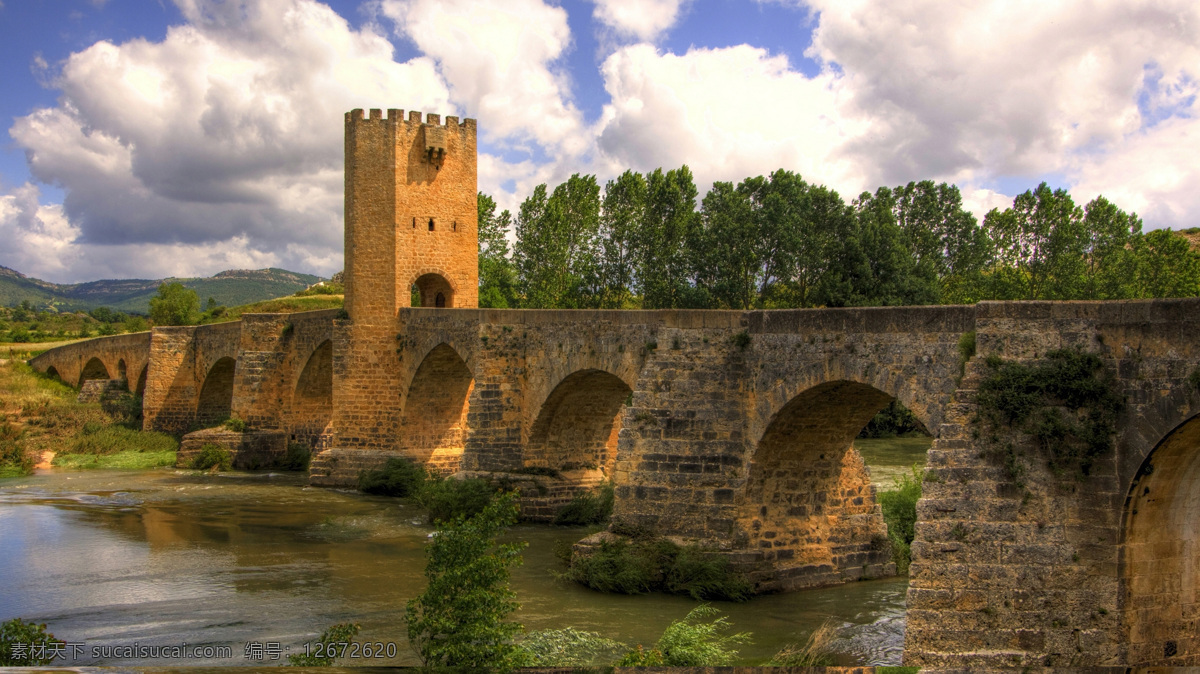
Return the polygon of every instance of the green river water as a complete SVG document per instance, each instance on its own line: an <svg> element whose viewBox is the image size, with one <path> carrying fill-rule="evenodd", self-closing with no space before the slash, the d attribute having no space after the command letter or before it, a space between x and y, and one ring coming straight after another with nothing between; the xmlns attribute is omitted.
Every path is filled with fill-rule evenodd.
<svg viewBox="0 0 1200 674"><path fill-rule="evenodd" d="M153 471L49 471L25 478L0 480L0 621L15 617L44 622L57 637L80 647L53 663L60 666L123 665L167 667L209 664L279 664L270 658L271 643L292 654L333 623L352 621L362 624L361 640L395 644L395 657L352 660L353 665L418 665L407 645L402 619L405 602L423 589L424 546L431 531L416 506L350 491L306 487L302 475L257 473L204 474L166 469ZM798 642L828 617L841 627L835 647L841 664L899 664L903 643L905 578L859 582L839 587L760 597L744 603L716 603L737 630L753 632L753 644L741 648L744 664L759 664L790 642ZM627 643L652 645L670 621L681 618L698 603L682 597L604 595L554 577L563 567L552 551L559 541L573 542L588 532L581 529L518 524L508 538L528 542L523 565L514 570L512 584L522 608L514 617L529 630L567 627L595 631ZM186 645L230 648L229 658L184 657L158 660L103 651L109 647ZM893 467L877 472L890 475L922 455L884 449L880 460ZM247 644L263 644L265 660L247 659Z"/></svg>

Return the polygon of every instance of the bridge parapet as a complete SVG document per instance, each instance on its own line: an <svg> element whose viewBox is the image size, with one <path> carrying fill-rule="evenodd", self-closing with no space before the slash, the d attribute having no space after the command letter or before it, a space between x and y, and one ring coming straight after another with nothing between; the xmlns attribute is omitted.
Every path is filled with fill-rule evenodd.
<svg viewBox="0 0 1200 674"><path fill-rule="evenodd" d="M140 394L145 386L146 369L149 363L151 332L143 332L121 335L98 337L51 349L31 359L29 363L36 371L56 376L67 384L78 387L87 379L123 379L129 382L129 387L132 392Z"/></svg>

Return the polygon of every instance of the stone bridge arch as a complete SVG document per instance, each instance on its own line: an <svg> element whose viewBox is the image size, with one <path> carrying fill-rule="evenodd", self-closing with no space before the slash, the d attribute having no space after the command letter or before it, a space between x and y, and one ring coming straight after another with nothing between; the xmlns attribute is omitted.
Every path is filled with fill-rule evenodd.
<svg viewBox="0 0 1200 674"><path fill-rule="evenodd" d="M331 339L326 339L315 347L305 360L302 368L293 383L290 426L292 436L299 442L315 447L319 438L328 426L332 418L333 408L333 344Z"/></svg>
<svg viewBox="0 0 1200 674"><path fill-rule="evenodd" d="M213 426L230 417L232 410L236 361L233 357L225 356L217 359L207 371L198 396L195 417L196 423L204 427Z"/></svg>
<svg viewBox="0 0 1200 674"><path fill-rule="evenodd" d="M454 472L461 463L466 434L468 407L475 381L474 375L459 352L445 342L441 342L424 354L409 383L404 398L399 432L398 447L403 455L427 467L444 472Z"/></svg>
<svg viewBox="0 0 1200 674"><path fill-rule="evenodd" d="M543 400L529 429L523 452L523 466L548 468L567 473L566 477L581 480L611 476L615 465L622 410L632 394L632 386L611 372L590 368L576 371L563 378Z"/></svg>
<svg viewBox="0 0 1200 674"><path fill-rule="evenodd" d="M416 288L420 298L420 303L412 306L432 308L451 308L456 306L455 301L457 288L448 275L439 270L429 269L423 269L415 276L410 285Z"/></svg>
<svg viewBox="0 0 1200 674"><path fill-rule="evenodd" d="M106 380L111 378L107 365L97 356L92 356L86 363L82 369L79 376L77 386L81 387L85 381L92 380Z"/></svg>
<svg viewBox="0 0 1200 674"><path fill-rule="evenodd" d="M833 380L812 386L791 398L770 419L744 465L745 482L733 497L738 510L733 547L755 552L760 568L752 576L761 591L790 590L895 574L885 524L863 461L851 448L854 439L871 418L890 402L893 397L870 385L846 380Z"/></svg>

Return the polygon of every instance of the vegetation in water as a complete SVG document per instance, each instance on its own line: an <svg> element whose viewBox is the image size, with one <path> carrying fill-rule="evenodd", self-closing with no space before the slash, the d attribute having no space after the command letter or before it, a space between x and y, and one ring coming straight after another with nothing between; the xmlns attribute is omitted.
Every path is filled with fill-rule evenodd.
<svg viewBox="0 0 1200 674"><path fill-rule="evenodd" d="M753 593L753 586L744 576L732 570L725 558L694 545L680 546L664 538L628 539L603 540L593 553L573 559L564 577L601 592L623 594L641 594L656 591L672 594L688 595L697 600L720 600L743 601Z"/></svg>
<svg viewBox="0 0 1200 674"><path fill-rule="evenodd" d="M526 667L592 667L609 665L622 655L628 647L622 643L593 632L583 631L570 627L560 629L548 629L529 633L518 641L518 646L524 651Z"/></svg>
<svg viewBox="0 0 1200 674"><path fill-rule="evenodd" d="M811 633L803 645L788 644L763 665L769 667L822 667L836 665L832 649L832 643L838 630L832 619L827 619Z"/></svg>
<svg viewBox="0 0 1200 674"><path fill-rule="evenodd" d="M53 651L46 652L45 645L66 643L45 630L47 625L28 622L16 618L0 623L0 666L11 667L33 667L50 664L54 659ZM34 648L41 644L41 649Z"/></svg>
<svg viewBox="0 0 1200 674"><path fill-rule="evenodd" d="M993 354L985 360L988 373L978 388L977 402L984 440L996 449L1010 476L1019 486L1023 486L1025 466L1020 448L1023 436L1032 439L1053 472L1060 474L1070 471L1086 476L1097 458L1111 449L1116 429L1116 418L1123 406L1123 401L1116 391L1113 380L1099 356L1076 349L1063 349L1047 353L1043 359L1030 363L1008 362Z"/></svg>
<svg viewBox="0 0 1200 674"><path fill-rule="evenodd" d="M426 667L471 670L507 671L527 663L526 652L513 642L522 629L521 625L507 619L518 607L514 593L508 586L510 568L521 561L520 553L524 543L498 544L495 539L518 519L516 494L508 493L491 500L481 511L470 517L458 517L442 524L426 548L427 564L425 571L427 586L421 594L408 602L405 613L409 641Z"/></svg>
<svg viewBox="0 0 1200 674"><path fill-rule="evenodd" d="M339 654L345 651L360 631L362 627L356 623L341 623L331 626L322 633L315 644L309 645L308 654L300 653L288 655L288 664L292 666L315 667L325 667L332 666Z"/></svg>
<svg viewBox="0 0 1200 674"><path fill-rule="evenodd" d="M878 497L888 529L888 533L898 574L907 574L911 559L911 544L915 535L916 505L922 494L922 480L920 467L914 464L910 475L901 475L897 478L893 489L880 491Z"/></svg>
<svg viewBox="0 0 1200 674"><path fill-rule="evenodd" d="M366 493L396 497L414 497L420 494L428 477L426 470L416 463L402 458L394 457L388 459L383 467L359 473L358 489Z"/></svg>
<svg viewBox="0 0 1200 674"><path fill-rule="evenodd" d="M614 489L612 483L606 482L594 490L577 493L570 502L556 513L553 523L562 526L600 524L607 522L611 516L614 504Z"/></svg>
<svg viewBox="0 0 1200 674"><path fill-rule="evenodd" d="M427 509L429 522L433 524L440 522L451 522L460 518L471 517L483 511L498 491L489 481L480 479L451 479L429 478L418 495L418 501Z"/></svg>
<svg viewBox="0 0 1200 674"><path fill-rule="evenodd" d="M621 667L703 667L724 666L733 665L739 652L734 647L751 642L751 633L727 634L731 626L724 616L716 617L721 612L707 604L692 609L685 618L674 621L669 625L653 648L645 649L641 644L627 653L615 665Z"/></svg>
<svg viewBox="0 0 1200 674"><path fill-rule="evenodd" d="M215 468L216 470L223 471L230 470L232 463L232 458L230 452L222 446L212 443L205 443L200 449L199 453L192 459L190 467L196 469L206 470Z"/></svg>
<svg viewBox="0 0 1200 674"><path fill-rule="evenodd" d="M310 448L304 444L293 442L289 442L287 448L287 452L285 456L278 466L281 470L292 471L307 471L311 460L312 453Z"/></svg>

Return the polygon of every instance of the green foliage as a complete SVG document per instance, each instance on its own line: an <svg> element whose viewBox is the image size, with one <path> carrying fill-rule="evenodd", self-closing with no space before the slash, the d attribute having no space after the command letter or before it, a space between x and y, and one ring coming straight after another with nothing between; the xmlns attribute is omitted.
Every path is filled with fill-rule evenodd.
<svg viewBox="0 0 1200 674"><path fill-rule="evenodd" d="M24 432L6 420L0 423L0 478L21 476L30 474L33 470L34 462L25 450L23 439Z"/></svg>
<svg viewBox="0 0 1200 674"><path fill-rule="evenodd" d="M17 618L0 623L0 666L11 667L31 667L50 664L54 659L53 655L37 657L32 646L36 644L46 645L66 643L45 630L47 625L27 622Z"/></svg>
<svg viewBox="0 0 1200 674"><path fill-rule="evenodd" d="M575 559L564 576L600 592L624 594L641 594L653 591L686 595L698 600L707 599L742 601L750 596L754 588L745 577L731 570L726 559L693 545L681 547L663 538L647 538L630 541L624 539L604 540L593 554Z"/></svg>
<svg viewBox="0 0 1200 674"><path fill-rule="evenodd" d="M301 443L289 442L286 454L278 466L281 470L294 471L307 471L311 460L312 453L309 447Z"/></svg>
<svg viewBox="0 0 1200 674"><path fill-rule="evenodd" d="M222 423L223 427L227 430L240 433L247 431L247 426L246 422L235 416L231 416Z"/></svg>
<svg viewBox="0 0 1200 674"><path fill-rule="evenodd" d="M147 453L176 452L179 443L171 436L163 433L137 430L121 425L104 425L98 422L87 422L69 443L69 452L73 454L84 454L98 456L110 455L125 451L133 451Z"/></svg>
<svg viewBox="0 0 1200 674"><path fill-rule="evenodd" d="M561 629L549 629L529 633L517 643L526 655L526 667L590 667L612 663L626 647L626 645L593 632L582 631L569 627Z"/></svg>
<svg viewBox="0 0 1200 674"><path fill-rule="evenodd" d="M993 354L986 361L989 373L979 386L977 398L986 441L1002 450L1002 457L1011 477L1020 485L1023 466L1016 448L1019 440L1013 433L1025 434L1033 439L1047 459L1051 469L1058 473L1074 467L1081 475L1087 475L1096 459L1111 448L1116 428L1116 418L1124 403L1115 390L1112 375L1106 371L1099 356L1076 349L1064 349L1047 353L1044 359L1031 364L1004 361ZM1011 437L1004 441L999 435L1006 430Z"/></svg>
<svg viewBox="0 0 1200 674"><path fill-rule="evenodd" d="M489 196L479 192L477 196L478 220L478 247L479 306L485 308L516 308L520 305L517 270L509 256L507 233L512 226L512 215L506 209L497 217L495 201Z"/></svg>
<svg viewBox="0 0 1200 674"><path fill-rule="evenodd" d="M429 523L451 522L460 518L471 517L483 511L496 493L496 489L486 480L478 479L429 479L418 495L419 502L428 510Z"/></svg>
<svg viewBox="0 0 1200 674"><path fill-rule="evenodd" d="M407 459L395 457L388 459L383 467L360 473L358 487L361 492L396 497L414 497L419 495L425 485L427 473L423 467Z"/></svg>
<svg viewBox="0 0 1200 674"><path fill-rule="evenodd" d="M612 513L614 502L614 489L611 483L606 482L594 491L581 492L576 494L568 504L556 513L553 523L557 525L589 525L607 522Z"/></svg>
<svg viewBox="0 0 1200 674"><path fill-rule="evenodd" d="M289 666L320 667L332 666L337 657L333 654L343 653L362 628L358 623L341 623L332 626L324 631L320 636L317 642L309 647L309 654L300 653L288 655Z"/></svg>
<svg viewBox="0 0 1200 674"><path fill-rule="evenodd" d="M219 470L223 471L231 468L232 459L229 451L219 445L210 443L202 446L200 451L191 463L191 467L195 469L210 469L215 467Z"/></svg>
<svg viewBox="0 0 1200 674"><path fill-rule="evenodd" d="M526 653L512 641L522 630L521 625L505 619L519 607L508 584L510 567L521 562L520 553L525 544L497 544L495 538L518 519L516 494L508 493L492 500L483 510L468 518L458 517L442 526L426 548L427 562L425 573L428 583L422 594L408 602L405 613L409 640L424 664L430 667L507 671L526 664Z"/></svg>
<svg viewBox="0 0 1200 674"><path fill-rule="evenodd" d="M345 289L344 284L340 283L335 283L326 281L309 287L303 290L297 291L294 295L298 297L326 295L344 295Z"/></svg>
<svg viewBox="0 0 1200 674"><path fill-rule="evenodd" d="M751 337L748 332L742 331L733 336L732 340L732 344L743 351L751 344Z"/></svg>
<svg viewBox="0 0 1200 674"><path fill-rule="evenodd" d="M888 438L897 437L928 436L929 434L923 423L905 406L899 400L893 399L891 403L875 415L862 430L857 437L862 438Z"/></svg>
<svg viewBox="0 0 1200 674"><path fill-rule="evenodd" d="M960 362L960 369L965 366L966 362L975 356L976 352L976 331L970 331L963 334L958 341L958 347Z"/></svg>
<svg viewBox="0 0 1200 674"><path fill-rule="evenodd" d="M623 666L712 667L733 665L739 652L733 647L751 642L751 633L724 634L732 627L724 616L716 617L709 621L704 620L719 615L720 611L709 605L701 605L691 610L685 618L674 621L669 625L652 650L646 651L639 645L636 649L627 653L616 665Z"/></svg>
<svg viewBox="0 0 1200 674"><path fill-rule="evenodd" d="M911 475L902 475L896 478L893 489L880 491L878 497L888 529L888 535L892 546L893 558L897 566L897 572L901 574L907 573L911 560L911 544L915 536L916 506L922 494L922 480L921 471L918 465L913 465Z"/></svg>
<svg viewBox="0 0 1200 674"><path fill-rule="evenodd" d="M196 324L199 319L199 297L195 291L184 287L180 282L164 282L159 286L157 296L149 300L150 319L157 325L173 326L190 325Z"/></svg>

